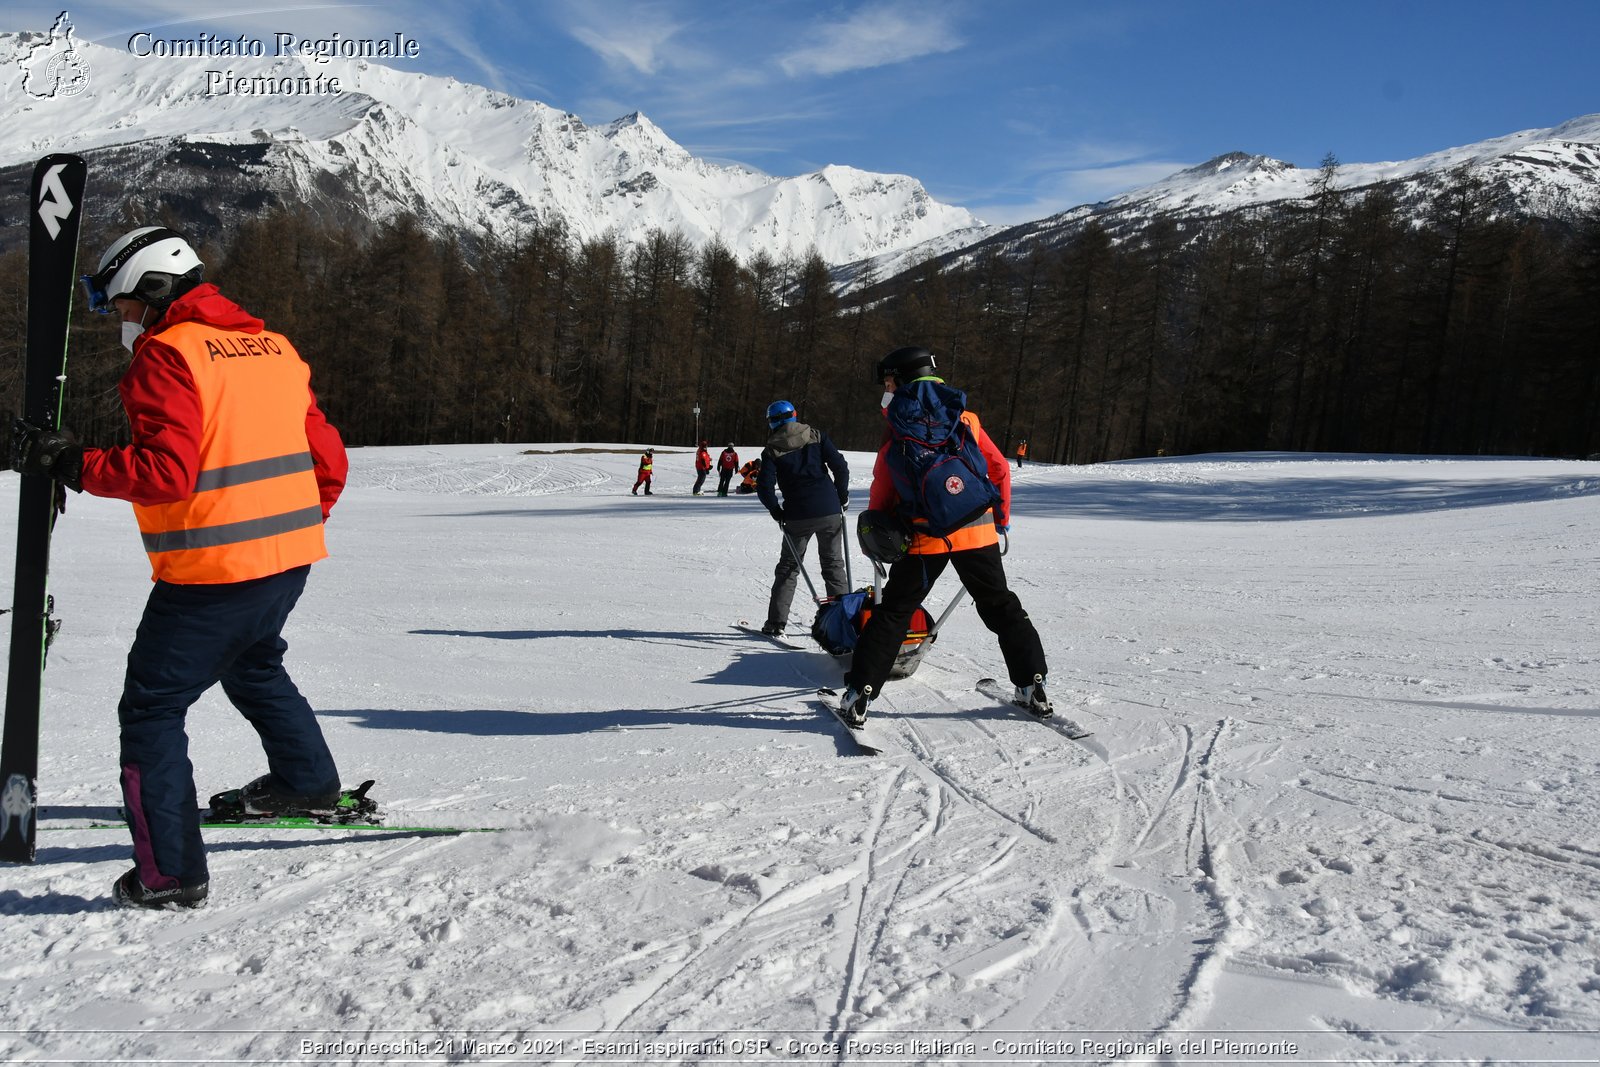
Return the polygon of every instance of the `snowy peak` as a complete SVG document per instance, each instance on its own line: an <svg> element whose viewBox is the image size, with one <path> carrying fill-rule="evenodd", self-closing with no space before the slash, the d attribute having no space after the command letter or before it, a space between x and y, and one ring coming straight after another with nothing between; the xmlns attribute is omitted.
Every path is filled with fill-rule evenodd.
<svg viewBox="0 0 1600 1067"><path fill-rule="evenodd" d="M220 65L216 58L150 58L71 39L70 25L48 33L0 33L0 168L19 168L50 150L97 154L118 168L116 185L149 190L148 209L176 210L203 235L240 221L240 205L303 204L356 230L411 212L436 231L464 230L476 235L511 233L519 226L558 219L580 240L615 232L625 241L641 240L651 229L680 230L695 244L719 238L738 255L802 256L814 249L829 263L842 264L968 229L977 222L966 210L936 202L913 178L830 167L813 175L773 177L743 166L723 166L695 157L639 111L595 127L566 112L469 83L408 72L362 60L231 56L225 62L233 81L220 86L208 71ZM65 50L79 56L90 75L82 92L32 95L23 91L24 58ZM318 89L337 80L337 93Z"/></svg>
<svg viewBox="0 0 1600 1067"><path fill-rule="evenodd" d="M647 165L682 167L694 164L694 157L670 138L644 115L636 111L607 125L600 134L626 157L636 158Z"/></svg>
<svg viewBox="0 0 1600 1067"><path fill-rule="evenodd" d="M1258 171L1282 172L1296 169L1292 164L1262 156L1235 151L1218 156L1202 164L1178 172L1172 179L1200 180L1225 175L1237 176Z"/></svg>
<svg viewBox="0 0 1600 1067"><path fill-rule="evenodd" d="M1297 184L1302 172L1292 164L1265 156L1231 152L1179 172L1142 190L1127 194L1115 200L1144 201L1163 201L1171 204L1188 205L1232 197L1254 199L1282 192Z"/></svg>
<svg viewBox="0 0 1600 1067"><path fill-rule="evenodd" d="M1371 163L1339 163L1334 170L1333 187L1344 190L1361 189L1387 183L1431 183L1441 176L1464 168L1493 185L1498 183L1533 215L1551 212L1556 201L1600 203L1600 114L1579 117L1552 128L1529 130L1432 153L1406 161ZM1321 169L1300 168L1273 158L1236 153L1222 155L1149 186L1112 199L1111 205L1134 205L1162 210L1195 209L1216 212L1308 196Z"/></svg>

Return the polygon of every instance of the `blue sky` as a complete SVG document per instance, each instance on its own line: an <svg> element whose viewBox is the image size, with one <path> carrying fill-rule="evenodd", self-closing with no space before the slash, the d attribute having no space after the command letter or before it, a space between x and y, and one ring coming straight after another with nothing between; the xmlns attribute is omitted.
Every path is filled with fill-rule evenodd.
<svg viewBox="0 0 1600 1067"><path fill-rule="evenodd" d="M146 0L69 6L79 36L120 49L135 30L192 39L200 33L376 36L404 32L420 41L421 57L395 66L483 84L567 110L596 125L638 109L696 155L789 176L832 163L915 176L938 198L1000 223L1026 221L1125 191L1230 150L1260 153L1314 168L1329 151L1348 163L1400 159L1600 111L1594 42L1600 41L1600 0L1301 2L938 0L817 3L705 0L479 0L350 4L229 4L225 16L201 15L193 0ZM63 4L11 0L3 29L46 29Z"/></svg>

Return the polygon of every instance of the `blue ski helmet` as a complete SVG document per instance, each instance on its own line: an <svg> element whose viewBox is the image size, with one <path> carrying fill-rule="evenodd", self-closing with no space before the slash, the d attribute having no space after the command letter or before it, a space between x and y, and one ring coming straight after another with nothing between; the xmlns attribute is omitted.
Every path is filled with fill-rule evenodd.
<svg viewBox="0 0 1600 1067"><path fill-rule="evenodd" d="M774 429L787 422L793 421L796 417L795 407L790 401L781 400L772 403L766 410L766 416L770 427Z"/></svg>

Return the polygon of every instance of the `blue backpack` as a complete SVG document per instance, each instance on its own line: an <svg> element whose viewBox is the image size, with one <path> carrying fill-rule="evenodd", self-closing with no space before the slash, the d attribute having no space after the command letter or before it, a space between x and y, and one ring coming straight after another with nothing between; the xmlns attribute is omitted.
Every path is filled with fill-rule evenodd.
<svg viewBox="0 0 1600 1067"><path fill-rule="evenodd" d="M888 469L900 500L899 511L916 532L942 538L969 524L1002 500L1000 494L988 477L988 464L969 425L960 419L965 410L965 394L933 380L919 380L897 391L887 410L891 440L886 456Z"/></svg>

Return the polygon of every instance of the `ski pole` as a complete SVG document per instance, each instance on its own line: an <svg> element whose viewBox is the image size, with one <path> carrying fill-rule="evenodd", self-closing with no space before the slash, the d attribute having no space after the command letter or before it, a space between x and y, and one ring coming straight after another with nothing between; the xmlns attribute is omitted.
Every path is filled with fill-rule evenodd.
<svg viewBox="0 0 1600 1067"><path fill-rule="evenodd" d="M814 602L819 605L823 602L817 595L815 586L806 570L801 555L785 529L780 524L780 530L785 542L794 558L800 574L806 583Z"/></svg>

